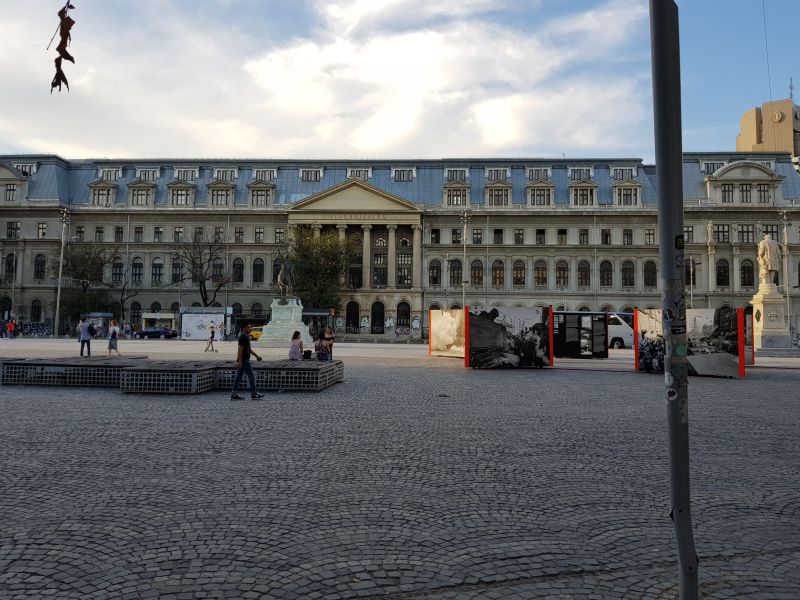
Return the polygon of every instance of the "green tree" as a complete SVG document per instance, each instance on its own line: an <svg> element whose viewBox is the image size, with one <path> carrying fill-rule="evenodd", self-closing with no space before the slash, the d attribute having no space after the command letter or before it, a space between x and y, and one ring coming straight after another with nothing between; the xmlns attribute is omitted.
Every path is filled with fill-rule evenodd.
<svg viewBox="0 0 800 600"><path fill-rule="evenodd" d="M294 293L301 299L304 307L340 309L340 277L344 274L354 248L351 245L339 239L338 233L328 231L315 238L310 232L300 229L293 240L289 249L288 258L294 263L295 277Z"/></svg>

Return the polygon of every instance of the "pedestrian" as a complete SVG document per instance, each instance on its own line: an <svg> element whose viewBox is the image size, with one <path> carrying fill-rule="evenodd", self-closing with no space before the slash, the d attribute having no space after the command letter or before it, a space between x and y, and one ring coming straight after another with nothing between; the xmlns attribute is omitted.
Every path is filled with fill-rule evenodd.
<svg viewBox="0 0 800 600"><path fill-rule="evenodd" d="M303 358L304 350L300 332L299 331L295 331L292 336L290 343L288 358L291 360L300 360Z"/></svg>
<svg viewBox="0 0 800 600"><path fill-rule="evenodd" d="M332 360L332 351L335 338L332 328L329 326L325 326L321 339L325 344L328 354L328 360Z"/></svg>
<svg viewBox="0 0 800 600"><path fill-rule="evenodd" d="M90 346L92 335L91 330L93 326L86 322L86 317L81 317L78 325L76 329L80 343L80 356L84 356L84 345L86 348L88 358L91 354Z"/></svg>
<svg viewBox="0 0 800 600"><path fill-rule="evenodd" d="M242 378L246 374L249 382L251 393L251 399L256 399L263 398L263 394L258 393L256 388L255 377L250 362L250 357L255 356L257 361L261 361L262 357L257 354L251 349L250 334L251 324L247 323L243 328L238 338L237 365L237 370L231 392L231 400L241 400L244 398L238 394L238 388Z"/></svg>
<svg viewBox="0 0 800 600"><path fill-rule="evenodd" d="M214 347L215 333L215 329L213 323L209 328L210 332L208 342L204 352L216 352Z"/></svg>
<svg viewBox="0 0 800 600"><path fill-rule="evenodd" d="M1 323L0 321L0 337L5 338L7 337L7 323L6 321L2 321Z"/></svg>
<svg viewBox="0 0 800 600"><path fill-rule="evenodd" d="M109 330L108 343L108 356L110 357L112 354L112 350L117 352L117 356L122 356L121 355L118 349L118 338L120 334L120 328L118 325L116 320L112 320L110 324Z"/></svg>
<svg viewBox="0 0 800 600"><path fill-rule="evenodd" d="M10 320L7 325L8 337L13 339L16 335L16 323L12 320Z"/></svg>

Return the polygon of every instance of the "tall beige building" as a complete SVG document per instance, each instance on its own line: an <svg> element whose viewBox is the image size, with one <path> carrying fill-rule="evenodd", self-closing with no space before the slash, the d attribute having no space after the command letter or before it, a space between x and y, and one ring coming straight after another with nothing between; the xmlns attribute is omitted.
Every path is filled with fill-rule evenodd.
<svg viewBox="0 0 800 600"><path fill-rule="evenodd" d="M755 107L747 111L740 120L740 132L737 137L736 144L736 152L785 152L791 154L796 166L800 157L800 108L791 98L765 103L760 107Z"/></svg>

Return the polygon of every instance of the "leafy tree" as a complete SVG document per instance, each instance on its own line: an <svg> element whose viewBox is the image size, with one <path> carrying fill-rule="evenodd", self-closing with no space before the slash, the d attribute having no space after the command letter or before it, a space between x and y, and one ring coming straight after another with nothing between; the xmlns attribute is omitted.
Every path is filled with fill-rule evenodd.
<svg viewBox="0 0 800 600"><path fill-rule="evenodd" d="M191 240L175 243L170 246L170 250L175 258L179 260L188 278L198 285L201 301L204 307L211 306L215 301L220 291L231 282L231 277L224 267L225 263L226 249L225 241L220 239L197 235Z"/></svg>
<svg viewBox="0 0 800 600"><path fill-rule="evenodd" d="M301 229L292 241L289 249L288 258L294 263L295 277L295 293L301 300L305 307L340 309L340 278L344 273L354 249L353 246L339 239L338 233L328 231L315 238L312 233Z"/></svg>
<svg viewBox="0 0 800 600"><path fill-rule="evenodd" d="M64 250L63 276L66 281L71 281L80 286L85 295L91 287L99 287L109 285L105 280L106 267L110 265L116 253L116 247L100 244L78 242L67 245ZM53 270L51 276L58 277L59 254L56 250L50 263Z"/></svg>

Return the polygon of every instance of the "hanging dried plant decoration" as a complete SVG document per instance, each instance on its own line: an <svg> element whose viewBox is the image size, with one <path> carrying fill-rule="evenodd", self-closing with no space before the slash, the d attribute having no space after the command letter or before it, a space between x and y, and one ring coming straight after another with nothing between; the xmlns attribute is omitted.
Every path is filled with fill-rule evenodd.
<svg viewBox="0 0 800 600"><path fill-rule="evenodd" d="M55 66L56 72L51 84L51 93L57 86L60 92L63 83L69 92L69 86L68 81L62 69L62 61L65 60L75 63L74 58L67 49L71 40L71 30L75 22L68 14L68 10L76 8L68 1L58 12L60 22L59 27L48 45L48 50L56 35L60 35L60 41L56 49L59 55L55 60Z"/></svg>

